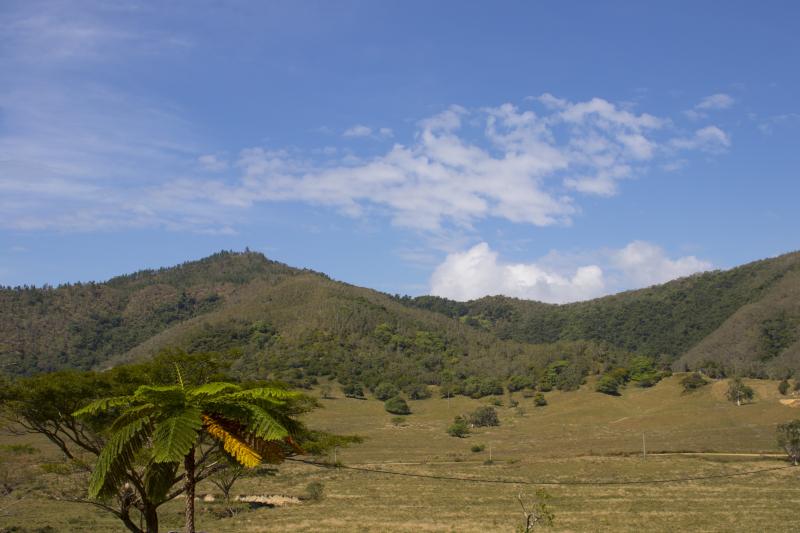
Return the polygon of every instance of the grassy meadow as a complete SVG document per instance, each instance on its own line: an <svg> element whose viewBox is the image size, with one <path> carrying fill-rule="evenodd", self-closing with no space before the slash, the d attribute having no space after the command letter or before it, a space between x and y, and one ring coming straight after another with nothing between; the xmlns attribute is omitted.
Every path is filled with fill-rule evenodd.
<svg viewBox="0 0 800 533"><path fill-rule="evenodd" d="M780 405L776 381L747 380L756 392L756 402L738 407L725 399L726 381L718 381L692 394L682 394L678 374L649 389L627 388L619 398L593 392L592 382L575 392L548 392L546 407L534 407L533 399L516 392L513 397L432 399L409 402L413 413L401 420L384 411L382 401L335 398L321 400L324 407L308 416L311 427L365 436L365 443L337 451L336 459L346 466L432 476L548 482L653 480L720 475L785 466L775 444L775 425L800 417L800 410ZM233 494L302 496L311 481L324 483L324 498L317 502L303 500L281 506L244 510L233 518L217 518L212 512L219 504L219 491L209 483L199 485L198 524L206 532L291 531L512 531L523 522L517 494L533 494L537 487L520 483L501 484L403 476L339 468L326 468L293 462L282 465L273 472L240 480L233 489ZM555 519L553 531L794 531L800 498L800 468L788 468L751 475L660 484L546 485ZM0 499L0 530L27 531L51 525L53 531L124 531L111 516L85 505L55 501L37 495L62 479L54 465L42 468L39 464L58 461L48 444L29 437L3 436L1 453L3 476L25 475L25 486ZM497 399L501 426L477 429L467 438L453 438L444 431L455 415L465 413ZM161 508L162 531L179 530L183 518L179 499ZM24 443L38 449L32 453L21 452ZM642 434L649 454L642 458ZM206 494L214 495L216 502L202 501ZM484 445L483 451L471 452L473 445ZM511 408L510 398L520 403Z"/></svg>

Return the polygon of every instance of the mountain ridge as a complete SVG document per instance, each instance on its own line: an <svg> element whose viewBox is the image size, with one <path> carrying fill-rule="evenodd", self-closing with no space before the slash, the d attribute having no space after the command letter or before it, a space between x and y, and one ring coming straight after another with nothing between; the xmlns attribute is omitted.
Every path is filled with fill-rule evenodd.
<svg viewBox="0 0 800 533"><path fill-rule="evenodd" d="M612 361L640 354L679 370L700 368L710 363L744 374L776 376L800 371L800 297L800 251L753 262L732 269L706 272L659 285L560 306L495 295L463 303L432 296L399 297L337 281L321 273L292 267L252 252L224 252L172 267L145 270L112 278L103 283L82 283L40 288L30 287L0 288L0 362L10 373L25 374L64 368L100 368L109 364L146 357L166 347L232 349L241 351L241 367L268 373L270 365L308 378L323 372L348 374L345 379L358 380L360 374L335 370L344 359L361 369L375 367L373 359L411 371L426 358L459 360L448 371L460 371L463 379L481 373L505 380L513 373L538 372L557 359L580 361L581 372L599 372ZM448 364L429 362L427 370L415 372L422 381L436 382ZM277 358L279 353L297 365L293 370ZM325 364L308 361L315 349ZM252 335L263 339L261 345L252 340Z"/></svg>

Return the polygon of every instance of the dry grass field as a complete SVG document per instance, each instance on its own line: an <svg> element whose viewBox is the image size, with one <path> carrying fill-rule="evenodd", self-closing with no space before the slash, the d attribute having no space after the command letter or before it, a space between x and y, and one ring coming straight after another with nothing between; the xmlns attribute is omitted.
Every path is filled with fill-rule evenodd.
<svg viewBox="0 0 800 533"><path fill-rule="evenodd" d="M446 435L445 429L456 414L468 412L488 401L453 398L409 402L414 413L397 423L376 400L331 399L309 417L310 425L342 433L356 433L366 438L364 443L336 453L343 466L427 476L411 477L344 468L330 468L287 462L271 475L245 478L234 487L234 494L303 496L310 481L324 483L324 499L242 511L234 518L217 519L211 511L218 505L219 493L211 484L200 485L198 495L213 494L218 502L199 502L198 526L206 532L307 531L447 531L460 532L513 531L523 521L516 495L535 493L536 482L565 483L545 486L555 518L554 531L795 531L800 501L800 468L786 468L748 475L666 483L613 484L620 482L719 476L785 466L775 445L775 425L800 416L800 410L780 404L775 381L748 381L758 394L755 403L739 407L725 400L726 382L718 382L692 394L682 394L677 375L650 389L626 389L620 398L595 393L590 384L575 393L547 392L548 407L535 408L532 400L516 393L518 408L509 407L509 397L500 398L500 427L479 429L463 440ZM51 525L51 531L123 531L112 518L87 506L45 499L36 494L59 480L58 474L45 473L37 463L55 460L45 443L19 437L3 437L3 475L26 475L26 486L0 499L0 530L17 527L24 532ZM178 530L182 520L181 502L167 504L161 514L164 531ZM29 443L42 451L31 454L10 453L9 444ZM648 457L642 458L642 433L645 437ZM486 445L481 453L469 450L475 444ZM611 484L570 484L589 481ZM503 480L511 483L491 483L484 480ZM695 456L678 452L706 452Z"/></svg>

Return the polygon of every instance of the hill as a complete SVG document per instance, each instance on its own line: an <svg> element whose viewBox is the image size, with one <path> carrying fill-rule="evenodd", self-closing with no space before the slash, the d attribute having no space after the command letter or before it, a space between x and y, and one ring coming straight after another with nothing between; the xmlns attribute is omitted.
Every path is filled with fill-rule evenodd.
<svg viewBox="0 0 800 533"><path fill-rule="evenodd" d="M497 296L462 303L430 296L401 299L406 305L436 311L506 339L532 343L548 343L581 339L608 343L620 349L653 357L672 364L679 370L700 368L709 364L724 367L729 373L740 372L755 376L767 374L777 377L800 368L800 254L796 252L771 259L762 260L729 270L703 273L640 290L630 291L593 300L563 305L555 305Z"/></svg>
<svg viewBox="0 0 800 533"><path fill-rule="evenodd" d="M648 356L655 368L708 369L720 372L778 376L800 370L800 252L727 270L705 273L653 287L574 304L555 305L495 296L464 303L432 297L401 298L331 280L325 274L293 268L251 252L222 252L196 262L117 277L106 282L66 285L55 288L16 287L0 289L0 364L7 373L27 374L64 368L99 368L150 356L163 349L175 347L194 351L229 351L236 359L235 370L251 377L276 378L301 386L310 386L322 375L346 384L373 388L385 380L413 397L425 394L424 384L440 384L449 392L477 396L493 393L512 381L514 388L537 386L567 390L576 388L587 376L628 364L635 355Z"/></svg>

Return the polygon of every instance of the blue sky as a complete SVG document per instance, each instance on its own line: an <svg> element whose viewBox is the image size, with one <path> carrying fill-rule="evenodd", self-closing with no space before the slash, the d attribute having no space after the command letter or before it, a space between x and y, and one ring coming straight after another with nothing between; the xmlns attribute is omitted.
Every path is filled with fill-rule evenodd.
<svg viewBox="0 0 800 533"><path fill-rule="evenodd" d="M170 265L225 249L251 248L291 265L321 270L338 279L392 293L437 294L462 299L497 293L556 302L577 300L656 283L706 269L723 268L799 249L800 87L800 4L791 2L621 2L20 2L0 4L0 217L0 285L98 280L144 268Z"/></svg>

